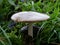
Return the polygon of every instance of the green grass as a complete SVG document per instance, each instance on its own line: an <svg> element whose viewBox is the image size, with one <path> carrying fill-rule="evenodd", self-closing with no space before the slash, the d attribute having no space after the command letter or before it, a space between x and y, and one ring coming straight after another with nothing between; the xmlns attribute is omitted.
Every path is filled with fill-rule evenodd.
<svg viewBox="0 0 60 45"><path fill-rule="evenodd" d="M10 19L11 15L17 12L24 11L34 11L42 13L45 13L49 15L50 17L50 19L46 21L36 23L35 25L40 26L40 30L44 30L40 33L39 34L39 35L36 39L36 45L41 45L39 44L43 45L40 43L46 42L46 45L49 45L49 43L54 42L55 43L59 43L60 41L60 0L45 0L43 1L41 0L37 2L31 1L26 2L28 1L20 2L22 1L18 0L18 2L15 0L11 1L13 0L0 0L0 27L1 25L0 30L0 37L4 37L4 40L6 41L0 40L0 44L3 45L22 45L22 41L21 34L16 35L16 34L14 33L19 32L20 28L24 26L25 25L27 24L20 23L16 23L18 24L14 27L10 29L7 27L11 20Z"/></svg>

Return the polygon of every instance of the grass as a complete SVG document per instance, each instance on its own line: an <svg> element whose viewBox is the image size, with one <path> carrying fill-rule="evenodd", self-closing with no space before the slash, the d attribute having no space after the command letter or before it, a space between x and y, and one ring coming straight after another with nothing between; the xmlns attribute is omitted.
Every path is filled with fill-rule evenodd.
<svg viewBox="0 0 60 45"><path fill-rule="evenodd" d="M11 15L17 12L24 11L34 11L42 13L45 13L49 15L50 17L50 19L46 21L36 23L35 25L39 26L41 28L39 29L43 31L41 33L37 33L40 35L36 38L36 45L40 45L41 44L42 45L43 42L46 42L46 45L49 45L49 43L54 42L55 43L59 43L60 41L60 0L40 0L35 2L33 1L27 1L29 2L25 1L21 2L20 0L16 1L17 0L0 0L0 27L1 25L0 30L0 37L4 37L4 40L6 41L0 40L0 44L3 45L23 45L22 42L21 34L19 34L19 31L21 28L22 27L25 25L27 25L22 23L17 23L16 26L10 29L9 27L8 29L8 25L11 21L10 16L11 18ZM18 33L18 35L15 34Z"/></svg>

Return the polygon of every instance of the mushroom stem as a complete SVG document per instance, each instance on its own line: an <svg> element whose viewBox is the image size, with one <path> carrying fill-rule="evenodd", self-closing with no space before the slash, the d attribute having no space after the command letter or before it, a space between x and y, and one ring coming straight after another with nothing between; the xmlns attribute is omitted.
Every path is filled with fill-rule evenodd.
<svg viewBox="0 0 60 45"><path fill-rule="evenodd" d="M32 23L29 23L28 28L28 35L33 37L33 28Z"/></svg>

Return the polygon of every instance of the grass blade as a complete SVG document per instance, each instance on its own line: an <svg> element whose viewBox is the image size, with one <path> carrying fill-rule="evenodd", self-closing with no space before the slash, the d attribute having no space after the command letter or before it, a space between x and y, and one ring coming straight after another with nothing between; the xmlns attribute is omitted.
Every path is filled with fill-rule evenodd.
<svg viewBox="0 0 60 45"><path fill-rule="evenodd" d="M4 35L7 39L9 43L9 45L13 45L12 44L9 38L6 33L2 28L0 25L0 28Z"/></svg>

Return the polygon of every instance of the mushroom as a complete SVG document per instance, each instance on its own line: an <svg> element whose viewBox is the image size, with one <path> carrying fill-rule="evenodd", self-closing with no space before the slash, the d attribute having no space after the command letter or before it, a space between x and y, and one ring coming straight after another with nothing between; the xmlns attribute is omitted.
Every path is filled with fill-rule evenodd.
<svg viewBox="0 0 60 45"><path fill-rule="evenodd" d="M28 37L28 25L23 27L22 27L20 31L23 35L23 36L27 35ZM35 25L31 25L33 26L33 37L34 39L37 35L37 33L40 27ZM41 33L41 30L40 31Z"/></svg>
<svg viewBox="0 0 60 45"><path fill-rule="evenodd" d="M42 20L46 20L51 17L48 16L48 15L36 12L30 11L23 11L25 12L20 12L16 13L11 16L11 19L16 22L25 22L29 24L28 27L28 35L32 37L33 39L33 28L32 24L35 22L44 21Z"/></svg>

